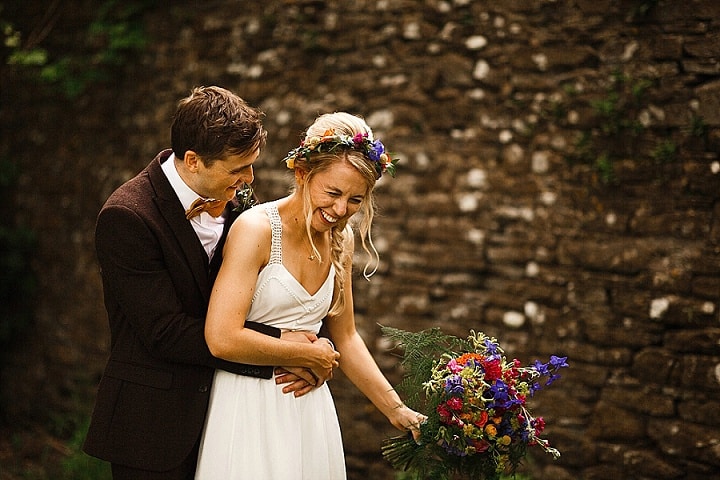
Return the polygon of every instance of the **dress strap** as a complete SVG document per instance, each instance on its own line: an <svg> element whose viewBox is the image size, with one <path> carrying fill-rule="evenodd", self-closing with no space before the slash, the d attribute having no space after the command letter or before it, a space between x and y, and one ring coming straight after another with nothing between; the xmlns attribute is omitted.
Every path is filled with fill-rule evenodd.
<svg viewBox="0 0 720 480"><path fill-rule="evenodd" d="M266 211L270 221L272 234L271 243L271 253L269 261L269 264L282 264L282 222L279 214L278 207L276 203L267 204Z"/></svg>

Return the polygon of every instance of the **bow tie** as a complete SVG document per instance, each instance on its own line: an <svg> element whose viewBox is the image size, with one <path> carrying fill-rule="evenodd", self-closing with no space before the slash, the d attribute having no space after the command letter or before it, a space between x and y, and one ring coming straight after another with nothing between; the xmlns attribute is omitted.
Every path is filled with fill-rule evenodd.
<svg viewBox="0 0 720 480"><path fill-rule="evenodd" d="M219 217L225 208L227 201L210 199L199 198L194 201L190 207L186 212L186 218L189 220L199 215L203 212L207 212L214 217Z"/></svg>

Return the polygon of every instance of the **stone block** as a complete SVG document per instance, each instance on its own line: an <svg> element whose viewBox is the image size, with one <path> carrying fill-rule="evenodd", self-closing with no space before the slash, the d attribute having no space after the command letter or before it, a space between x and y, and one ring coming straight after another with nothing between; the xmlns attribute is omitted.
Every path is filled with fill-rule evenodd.
<svg viewBox="0 0 720 480"><path fill-rule="evenodd" d="M614 385L606 387L603 391L601 397L606 402L639 414L657 417L671 417L676 414L675 407L675 399L673 395L663 392L660 387L653 387L636 384L634 385Z"/></svg>
<svg viewBox="0 0 720 480"><path fill-rule="evenodd" d="M608 318L604 316L592 315L585 321L585 331L589 340L595 344L607 346L615 346L628 347L636 349L650 346L658 344L662 337L662 328L658 325L640 321L633 321L629 319L619 320L612 317Z"/></svg>
<svg viewBox="0 0 720 480"><path fill-rule="evenodd" d="M720 126L720 81L713 81L715 82L706 83L695 89L695 94L698 100L698 115L703 119L705 123L711 126Z"/></svg>
<svg viewBox="0 0 720 480"><path fill-rule="evenodd" d="M717 59L717 54L720 50L720 32L712 32L701 36L688 36L683 43L683 48L685 52L694 57L710 59Z"/></svg>
<svg viewBox="0 0 720 480"><path fill-rule="evenodd" d="M672 330L665 333L663 343L668 349L676 352L702 354L720 355L720 328L714 327L688 330Z"/></svg>
<svg viewBox="0 0 720 480"><path fill-rule="evenodd" d="M601 400L596 406L587 429L587 434L592 438L598 440L622 441L628 443L645 436L646 423L644 418L636 413L620 407L608 403Z"/></svg>
<svg viewBox="0 0 720 480"><path fill-rule="evenodd" d="M590 269L629 274L639 273L651 258L651 254L646 243L632 238L625 239L608 239L598 242L597 239L584 241L561 241L558 250L559 260L561 264L581 266Z"/></svg>
<svg viewBox="0 0 720 480"><path fill-rule="evenodd" d="M720 401L711 394L706 398L699 397L695 398L681 399L678 403L678 413L680 419L693 423L701 425L711 425L716 427L720 427L720 415L717 414L720 412Z"/></svg>
<svg viewBox="0 0 720 480"><path fill-rule="evenodd" d="M669 460L681 460L685 462L695 462L720 467L720 429L706 425L672 420L651 419L648 424L647 434L655 441L662 452L666 455Z"/></svg>
<svg viewBox="0 0 720 480"><path fill-rule="evenodd" d="M685 389L696 389L702 392L720 392L720 355L711 356L691 355L683 355L679 366L680 380L679 385Z"/></svg>
<svg viewBox="0 0 720 480"><path fill-rule="evenodd" d="M630 372L640 381L653 385L665 385L671 382L675 378L680 367L681 358L677 355L673 354L667 350L655 347L651 347L642 350L635 355L633 364Z"/></svg>
<svg viewBox="0 0 720 480"><path fill-rule="evenodd" d="M677 60L682 58L683 40L681 36L675 35L660 35L649 39L651 55L654 59L665 60Z"/></svg>
<svg viewBox="0 0 720 480"><path fill-rule="evenodd" d="M628 450L623 453L623 462L627 467L625 476L632 475L636 478L643 478L661 480L666 480L684 478L685 472L675 463L667 460L653 453L646 450Z"/></svg>
<svg viewBox="0 0 720 480"><path fill-rule="evenodd" d="M720 277L698 276L691 281L692 293L701 297L707 298L709 300L716 301L720 296ZM717 228L720 230L720 223Z"/></svg>

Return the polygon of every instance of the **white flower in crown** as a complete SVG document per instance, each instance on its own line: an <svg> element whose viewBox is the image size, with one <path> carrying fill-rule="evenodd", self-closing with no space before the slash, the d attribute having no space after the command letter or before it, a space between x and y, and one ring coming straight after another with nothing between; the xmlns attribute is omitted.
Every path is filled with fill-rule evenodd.
<svg viewBox="0 0 720 480"><path fill-rule="evenodd" d="M322 139L322 137L317 136L313 136L308 139L304 142L304 146L310 149L314 149L315 148L321 143Z"/></svg>

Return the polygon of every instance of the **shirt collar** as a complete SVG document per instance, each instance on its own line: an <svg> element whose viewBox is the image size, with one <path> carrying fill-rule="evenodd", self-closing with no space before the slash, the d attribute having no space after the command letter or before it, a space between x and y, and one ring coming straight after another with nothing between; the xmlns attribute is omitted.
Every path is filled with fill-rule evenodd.
<svg viewBox="0 0 720 480"><path fill-rule="evenodd" d="M184 210L188 210L193 202L200 196L189 187L180 176L175 165L175 157L174 153L168 157L166 161L161 164L162 169L180 201Z"/></svg>

